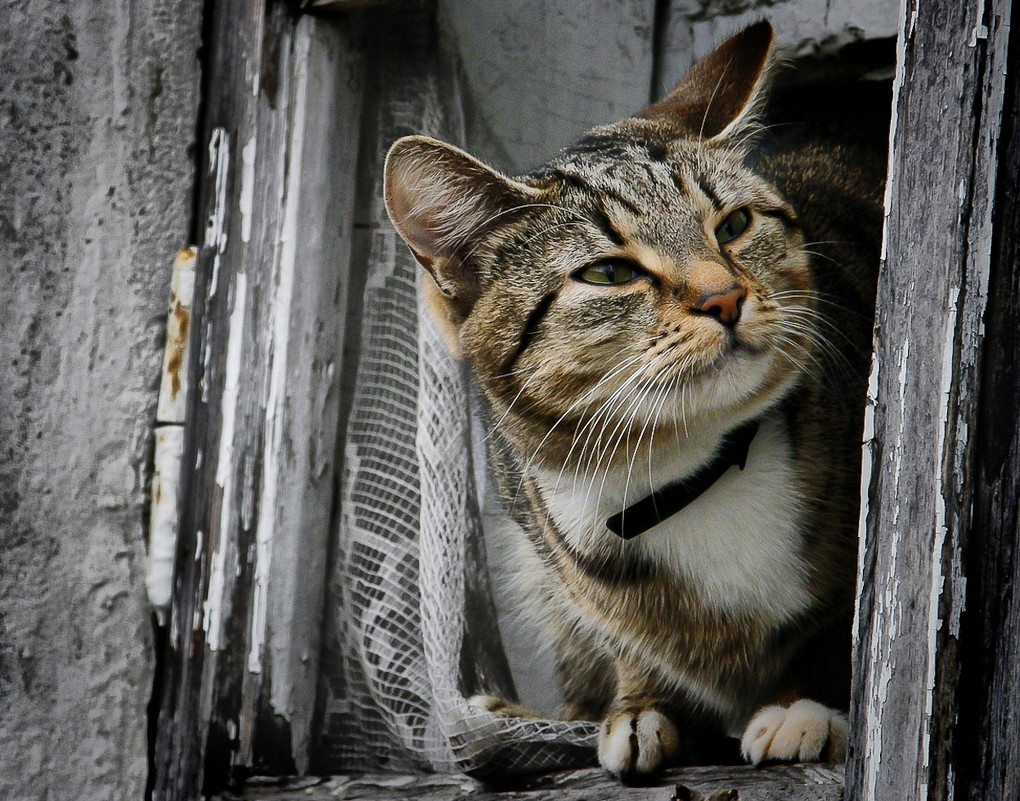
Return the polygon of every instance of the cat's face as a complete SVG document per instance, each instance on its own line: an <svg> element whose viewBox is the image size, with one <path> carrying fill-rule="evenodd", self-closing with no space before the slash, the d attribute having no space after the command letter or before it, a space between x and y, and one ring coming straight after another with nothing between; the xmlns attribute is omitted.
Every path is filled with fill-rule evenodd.
<svg viewBox="0 0 1020 801"><path fill-rule="evenodd" d="M678 432L707 422L735 425L768 405L801 374L811 359L813 299L810 276L794 212L769 184L745 167L740 118L754 101L755 82L761 83L762 60L738 108L703 131L709 114L683 111L701 122L700 136L651 114L597 129L535 172L516 181L500 176L454 148L420 136L403 139L392 148L387 170L387 198L395 224L429 274L425 291L453 352L469 360L505 433L542 463L557 464L568 456L585 460L585 429L598 433L587 440L632 436L665 426Z"/></svg>

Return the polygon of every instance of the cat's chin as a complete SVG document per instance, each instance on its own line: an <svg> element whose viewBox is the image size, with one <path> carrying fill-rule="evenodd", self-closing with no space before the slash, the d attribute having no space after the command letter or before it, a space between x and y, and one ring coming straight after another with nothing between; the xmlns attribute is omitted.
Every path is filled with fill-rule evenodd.
<svg viewBox="0 0 1020 801"><path fill-rule="evenodd" d="M686 378L668 404L663 404L659 415L668 419L669 414L689 425L705 418L727 421L732 420L734 425L761 414L780 399L797 380L797 373L789 369L778 356L767 350L763 350L741 343L728 347L709 363Z"/></svg>

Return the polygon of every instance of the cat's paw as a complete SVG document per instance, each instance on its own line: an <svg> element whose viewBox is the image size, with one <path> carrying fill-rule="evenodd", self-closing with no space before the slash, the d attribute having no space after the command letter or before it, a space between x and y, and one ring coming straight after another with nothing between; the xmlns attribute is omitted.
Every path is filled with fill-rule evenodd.
<svg viewBox="0 0 1020 801"><path fill-rule="evenodd" d="M495 714L511 717L534 719L543 719L547 717L541 713L519 704L508 701L500 697L488 695L474 695L468 699L468 704L475 708Z"/></svg>
<svg viewBox="0 0 1020 801"><path fill-rule="evenodd" d="M648 708L632 709L612 710L601 724L598 741L598 755L602 767L625 782L632 783L651 778L679 756L680 748L679 734L674 723L660 711Z"/></svg>
<svg viewBox="0 0 1020 801"><path fill-rule="evenodd" d="M774 761L787 762L811 762L815 761L842 762L846 760L848 722L845 714L811 700L801 699L788 707L767 706L758 711L747 726L741 739L741 751L744 758L753 765Z"/></svg>

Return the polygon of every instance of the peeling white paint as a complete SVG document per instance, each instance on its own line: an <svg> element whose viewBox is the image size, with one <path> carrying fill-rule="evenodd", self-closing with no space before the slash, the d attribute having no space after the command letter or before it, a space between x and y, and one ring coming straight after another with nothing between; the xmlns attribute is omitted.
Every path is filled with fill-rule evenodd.
<svg viewBox="0 0 1020 801"><path fill-rule="evenodd" d="M212 327L211 322L207 320L205 327L205 347L203 351L202 364L202 378L200 379L201 397L202 403L208 403L208 389L210 380L211 350L211 343L212 339L211 332Z"/></svg>
<svg viewBox="0 0 1020 801"><path fill-rule="evenodd" d="M942 352L936 447L934 453L935 520L934 537L931 553L931 582L927 615L928 637L926 676L925 714L922 723L922 753L925 771L929 763L931 727L935 688L938 634L943 624L939 611L940 600L945 587L945 576L943 572L943 554L948 531L943 466L946 456L946 434L951 412L951 391L954 372L956 323L958 315L959 287L951 287L948 313L943 333ZM920 778L926 788L927 777L924 771Z"/></svg>
<svg viewBox="0 0 1020 801"><path fill-rule="evenodd" d="M216 483L222 488L234 472L233 457L233 439L237 401L239 392L241 359L242 355L246 305L246 273L237 273L233 290L233 307L229 319L227 348L224 385L221 403L222 409L222 418L216 476Z"/></svg>
<svg viewBox="0 0 1020 801"><path fill-rule="evenodd" d="M246 74L249 85L250 83L252 96L257 98L260 88L260 82L261 74L257 65L261 63L262 54L261 47L256 47L256 52L250 57L245 59Z"/></svg>
<svg viewBox="0 0 1020 801"><path fill-rule="evenodd" d="M865 718L867 722L866 747L865 785L868 789L865 798L877 798L878 775L885 743L882 733L883 714L888 707L889 686L898 663L894 655L876 665L874 659L876 655L885 652L884 644L897 639L900 629L902 610L896 600L899 593L899 580L894 578L885 587L881 594L876 594L875 624L872 628L868 651L871 660L868 672L872 677L872 687L867 697ZM888 534L889 545L889 576L897 576L899 572L897 568L899 547L902 538L900 532L894 530Z"/></svg>
<svg viewBox="0 0 1020 801"><path fill-rule="evenodd" d="M175 607L171 607L170 614L170 619L169 634L171 642L180 642L180 621L177 609Z"/></svg>
<svg viewBox="0 0 1020 801"><path fill-rule="evenodd" d="M881 594L876 593L868 646L868 662L859 681L867 680L864 720L866 725L863 765L864 798L876 799L884 745L882 733L883 716L887 706L889 687L896 665L895 653L890 653L889 658L876 663L876 654L889 652L885 645L898 635L902 611L895 602L899 587L899 580L893 577ZM881 247L881 270L895 269L896 265L888 265L888 240L893 192L898 173L895 160L899 152L897 106L894 101L890 126L886 189L884 199L885 218ZM878 401L880 367L876 347L869 384L869 403L866 409L866 438L864 474L870 482L870 471L874 469L870 445L875 433L875 405ZM897 58L892 97L900 98L905 78L906 42L902 34L897 41ZM906 38L912 37L917 13L916 0L903 0L899 7L899 31L908 31ZM891 532L882 532L883 539L888 539L890 548L890 577L898 575L896 568L901 534L894 528ZM867 497L862 491L862 514L860 555L862 560L866 549ZM908 1L911 5L909 29L907 23ZM859 562L859 576L863 576L863 562ZM905 356L900 367L907 362ZM860 598L858 593L858 616Z"/></svg>
<svg viewBox="0 0 1020 801"><path fill-rule="evenodd" d="M242 150L242 163L241 186L239 198L239 209L241 216L241 238L244 243L249 243L251 235L255 181L255 160L257 149L257 140L255 135L253 134Z"/></svg>
<svg viewBox="0 0 1020 801"><path fill-rule="evenodd" d="M867 545L867 525L869 510L870 487L874 468L875 409L878 396L880 365L877 342L872 342L872 362L868 385L862 441L861 510L859 520L858 567L858 579L856 593L853 633L855 651L860 624L861 598L864 556Z"/></svg>
<svg viewBox="0 0 1020 801"><path fill-rule="evenodd" d="M210 136L209 154L210 172L214 177L214 200L213 209L208 220L205 241L206 247L212 247L214 251L213 268L207 291L207 298L211 299L216 295L220 258L227 246L227 228L226 224L230 142L229 135L223 127L216 127Z"/></svg>
<svg viewBox="0 0 1020 801"><path fill-rule="evenodd" d="M903 439L906 421L902 411L906 408L905 401L910 345L910 340L906 339L903 343L903 347L900 354L900 362L898 376L898 408L900 412L900 417L897 429L895 444L892 450L893 466L893 495L899 498L899 489L902 465L903 447ZM900 505L898 504L893 510L893 526L898 528L900 511Z"/></svg>
<svg viewBox="0 0 1020 801"><path fill-rule="evenodd" d="M253 608L247 665L250 672L260 674L267 633L270 570L276 533L280 464L287 411L287 380L289 336L292 318L302 170L303 139L307 110L307 37L299 37L294 76L297 84L292 113L292 135L288 149L290 156L286 184L281 183L283 213L279 241L280 246L273 303L272 355L265 415L262 490L259 506L253 591ZM289 664L277 665L273 686L289 686Z"/></svg>
<svg viewBox="0 0 1020 801"><path fill-rule="evenodd" d="M230 313L224 384L221 406L222 419L215 482L222 489L221 511L216 545L211 558L211 570L206 599L204 604L206 640L208 647L215 651L221 649L222 623L222 606L227 566L227 533L232 523L235 468L234 461L234 439L242 357L246 303L246 274L237 273L233 289L233 309Z"/></svg>
<svg viewBox="0 0 1020 801"><path fill-rule="evenodd" d="M225 544L220 542L213 553L211 561L211 570L206 599L202 606L204 617L202 622L206 635L206 644L211 651L218 651L221 647L222 625L222 605L225 582L226 560L226 551Z"/></svg>

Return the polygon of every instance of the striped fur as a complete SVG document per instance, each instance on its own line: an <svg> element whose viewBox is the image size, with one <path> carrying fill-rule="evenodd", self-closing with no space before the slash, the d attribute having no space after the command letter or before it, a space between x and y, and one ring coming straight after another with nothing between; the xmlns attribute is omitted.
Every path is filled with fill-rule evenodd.
<svg viewBox="0 0 1020 801"><path fill-rule="evenodd" d="M725 43L697 66L667 99L632 118L596 129L531 174L509 179L451 146L421 136L399 140L388 155L386 197L393 222L433 280L426 282L427 300L453 352L469 362L490 409L492 461L507 508L528 534L519 559L529 604L556 644L568 717L605 721L599 756L606 768L628 779L652 773L671 761L718 757L707 734L753 732L744 751L753 760L838 756L839 713L848 703L850 621L854 591L861 424L881 223L882 164L875 156L841 145L802 140L764 151L754 145L755 120L768 86L772 29L760 23ZM606 517L709 461L726 432L755 417L763 421L743 472L732 470L693 504L631 542L620 541L605 528ZM622 285L594 285L578 279L583 268L606 259L623 260L638 276ZM706 310L706 301L736 287L744 294L737 324L731 327ZM747 230L721 245L716 230L738 208L750 213ZM814 752L790 751L790 727L803 725ZM786 717L774 710L799 698L814 699ZM771 752L772 725L788 727Z"/></svg>

